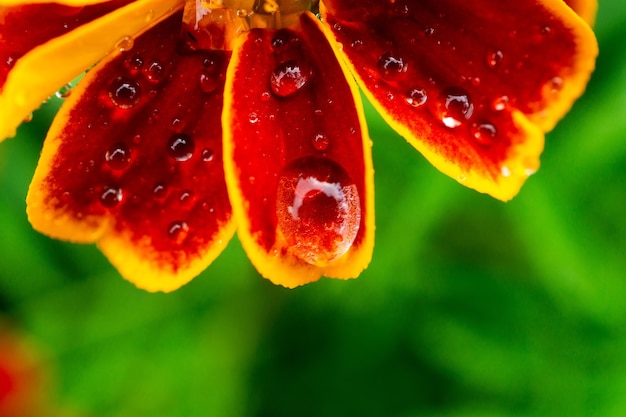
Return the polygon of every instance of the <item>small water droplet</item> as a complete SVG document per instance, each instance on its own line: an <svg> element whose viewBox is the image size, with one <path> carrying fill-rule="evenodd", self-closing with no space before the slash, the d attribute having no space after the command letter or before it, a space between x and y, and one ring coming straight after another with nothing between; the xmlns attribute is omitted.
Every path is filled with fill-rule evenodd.
<svg viewBox="0 0 626 417"><path fill-rule="evenodd" d="M195 200L194 196L192 192L188 190L184 190L180 195L179 200L182 205L188 207L192 205Z"/></svg>
<svg viewBox="0 0 626 417"><path fill-rule="evenodd" d="M300 39L292 32L288 30L284 29L279 29L275 34L271 41L271 45L274 53L280 54L288 49L298 45L300 43Z"/></svg>
<svg viewBox="0 0 626 417"><path fill-rule="evenodd" d="M141 97L141 87L135 80L125 77L118 77L110 84L108 93L113 104L120 108L125 109L131 108L138 103Z"/></svg>
<svg viewBox="0 0 626 417"><path fill-rule="evenodd" d="M277 197L277 221L278 233L284 240L289 253L307 263L320 266L328 265L346 253L352 246L360 229L361 209L359 194L355 184L343 168L329 159L308 157L296 160L285 168L280 176Z"/></svg>
<svg viewBox="0 0 626 417"><path fill-rule="evenodd" d="M214 152L210 149L207 148L202 151L202 157L203 161L208 162L212 161L214 158Z"/></svg>
<svg viewBox="0 0 626 417"><path fill-rule="evenodd" d="M482 122L478 123L472 123L471 130L472 136L478 144L486 146L492 145L496 139L497 133L497 129L492 123L488 122Z"/></svg>
<svg viewBox="0 0 626 417"><path fill-rule="evenodd" d="M420 88L412 88L407 94L405 98L406 102L413 107L417 108L422 106L426 103L427 99L427 94L425 90Z"/></svg>
<svg viewBox="0 0 626 417"><path fill-rule="evenodd" d="M444 89L440 94L436 106L437 113L439 118L446 127L450 128L454 128L459 126L463 123L471 118L473 114L474 108L472 101L467 91L459 87L451 87Z"/></svg>
<svg viewBox="0 0 626 417"><path fill-rule="evenodd" d="M167 151L170 156L177 161L182 162L189 160L192 156L194 151L195 146L194 142L190 136L186 134L182 133L178 133L171 136L168 143L168 147Z"/></svg>
<svg viewBox="0 0 626 417"><path fill-rule="evenodd" d="M274 69L270 76L270 86L274 94L279 97L287 97L294 94L305 86L309 81L312 75L311 69L306 65L296 60L290 60L282 63Z"/></svg>
<svg viewBox="0 0 626 417"><path fill-rule="evenodd" d="M269 91L265 91L261 93L261 99L263 102L267 102L269 101L271 97L271 93Z"/></svg>
<svg viewBox="0 0 626 417"><path fill-rule="evenodd" d="M152 21L154 19L155 13L153 9L150 9L146 14L145 18L145 22L148 23Z"/></svg>
<svg viewBox="0 0 626 417"><path fill-rule="evenodd" d="M54 95L58 98L64 99L68 98L71 94L73 88L72 84L68 83L69 84L66 84L58 90Z"/></svg>
<svg viewBox="0 0 626 417"><path fill-rule="evenodd" d="M486 59L487 65L491 68L495 68L499 66L501 64L504 57L503 52L500 50L490 50L487 54Z"/></svg>
<svg viewBox="0 0 626 417"><path fill-rule="evenodd" d="M182 244L188 235L189 231L189 227L187 223L183 221L175 221L169 224L167 229L167 233L170 239L178 244Z"/></svg>
<svg viewBox="0 0 626 417"><path fill-rule="evenodd" d="M140 71L144 64L143 58L138 54L136 54L129 56L125 61L125 65L132 75L135 75Z"/></svg>
<svg viewBox="0 0 626 417"><path fill-rule="evenodd" d="M101 205L108 208L112 208L118 205L122 201L123 195L122 189L118 187L112 186L105 186L100 196L100 201Z"/></svg>
<svg viewBox="0 0 626 417"><path fill-rule="evenodd" d="M24 117L22 121L23 123L27 123L32 121L34 117L34 115L31 111L31 113L29 113Z"/></svg>
<svg viewBox="0 0 626 417"><path fill-rule="evenodd" d="M131 153L129 148L126 144L121 142L117 142L112 145L107 151L105 155L105 159L109 167L114 170L122 170L128 167L131 157Z"/></svg>
<svg viewBox="0 0 626 417"><path fill-rule="evenodd" d="M545 87L549 94L555 94L562 90L564 81L561 77L557 76L555 76L548 81Z"/></svg>
<svg viewBox="0 0 626 417"><path fill-rule="evenodd" d="M377 64L378 71L383 78L389 80L395 80L407 71L408 67L407 63L402 57L394 55L390 52L386 52L379 57Z"/></svg>
<svg viewBox="0 0 626 417"><path fill-rule="evenodd" d="M156 61L152 61L144 71L145 76L150 82L154 83L158 83L164 80L166 75L166 70L162 63Z"/></svg>
<svg viewBox="0 0 626 417"><path fill-rule="evenodd" d="M505 110L508 106L509 104L509 100L508 96L504 95L494 99L491 104L492 109L496 111L501 111Z"/></svg>
<svg viewBox="0 0 626 417"><path fill-rule="evenodd" d="M318 151L323 151L327 150L330 143L330 142L329 138L325 135L321 133L317 133L313 138L312 143L314 148Z"/></svg>
<svg viewBox="0 0 626 417"><path fill-rule="evenodd" d="M501 175L504 177L510 177L512 173L509 167L505 166L502 166L501 169Z"/></svg>
<svg viewBox="0 0 626 417"><path fill-rule="evenodd" d="M219 84L218 81L215 76L210 74L205 73L201 73L199 81L201 90L205 92L206 93L210 93L214 92L217 88Z"/></svg>
<svg viewBox="0 0 626 417"><path fill-rule="evenodd" d="M165 184L159 183L158 182L153 189L153 193L155 198L159 200L164 200L167 195L167 188Z"/></svg>
<svg viewBox="0 0 626 417"><path fill-rule="evenodd" d="M257 113L255 112L250 112L249 115L248 119L251 124L255 124L259 122L259 118Z"/></svg>
<svg viewBox="0 0 626 417"><path fill-rule="evenodd" d="M363 50L364 46L364 44L363 40L359 39L357 39L351 42L351 48L355 49L355 50L359 51Z"/></svg>
<svg viewBox="0 0 626 417"><path fill-rule="evenodd" d="M130 36L126 36L122 38L116 43L115 48L122 52L128 51L133 48L134 44L134 39Z"/></svg>

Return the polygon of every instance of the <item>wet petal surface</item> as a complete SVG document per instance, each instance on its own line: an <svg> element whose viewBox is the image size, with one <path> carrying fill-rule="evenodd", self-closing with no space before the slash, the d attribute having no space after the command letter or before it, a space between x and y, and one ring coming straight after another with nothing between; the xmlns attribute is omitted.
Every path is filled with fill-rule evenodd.
<svg viewBox="0 0 626 417"><path fill-rule="evenodd" d="M504 200L514 196L527 177L537 169L543 145L543 131L550 130L581 93L593 67L596 50L595 40L588 27L560 1L524 1L513 4L484 0L476 2L398 0L354 2L330 0L325 3L324 19L369 97L390 124L441 170L465 185Z"/></svg>
<svg viewBox="0 0 626 417"><path fill-rule="evenodd" d="M316 280L322 275L341 278L356 277L369 262L373 245L373 186L370 147L361 107L354 83L346 81L345 73L319 28L319 23L311 13L304 13L297 27L278 30L251 30L237 45L228 74L223 123L225 128L225 163L229 192L239 227L239 236L250 258L262 275L276 283L292 287Z"/></svg>
<svg viewBox="0 0 626 417"><path fill-rule="evenodd" d="M222 135L220 123L224 77L230 56L229 52L194 50L180 40L182 13L177 13L133 41L132 47L109 58L91 71L72 94L52 125L28 198L28 214L35 228L54 237L83 242L98 241L102 250L126 278L144 289L166 291L176 289L202 271L221 251L234 231L222 164Z"/></svg>

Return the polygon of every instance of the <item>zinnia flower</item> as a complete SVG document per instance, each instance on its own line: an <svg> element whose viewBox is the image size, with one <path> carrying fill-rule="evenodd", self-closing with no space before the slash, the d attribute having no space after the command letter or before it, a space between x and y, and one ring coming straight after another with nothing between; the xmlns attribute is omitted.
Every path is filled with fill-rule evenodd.
<svg viewBox="0 0 626 417"><path fill-rule="evenodd" d="M170 291L186 283L212 263L236 231L244 248L261 275L289 288L326 277L349 278L358 276L370 261L374 238L373 171L369 139L357 84L386 120L438 169L467 186L505 201L514 196L528 176L537 170L545 136L581 94L594 67L597 45L589 24L595 13L594 1L524 0L509 2L494 0L233 0L59 0L60 5L38 1L0 0L0 137L9 136L40 102L95 63L68 97L50 128L27 199L29 219L36 229L50 236L77 242L96 242L122 275L144 289Z"/></svg>

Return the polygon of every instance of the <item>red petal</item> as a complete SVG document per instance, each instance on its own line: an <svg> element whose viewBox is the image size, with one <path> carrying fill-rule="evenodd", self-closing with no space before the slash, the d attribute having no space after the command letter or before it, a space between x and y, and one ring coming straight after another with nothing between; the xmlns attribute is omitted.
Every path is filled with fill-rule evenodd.
<svg viewBox="0 0 626 417"><path fill-rule="evenodd" d="M53 38L57 37L131 2L131 0L114 0L98 4L81 7L66 6L52 3L46 4L30 4L21 6L5 7L0 7L0 33L4 35L0 37L0 92L6 80L7 74L14 65L16 61L29 51Z"/></svg>
<svg viewBox="0 0 626 417"><path fill-rule="evenodd" d="M595 39L589 29L563 2L554 0L505 2L486 0L467 2L432 0L397 0L390 3L373 0L327 0L324 18L369 97L391 125L403 135L439 169L468 186L505 200L514 196L529 174L538 168L538 158L543 146L543 131L550 129L581 93L593 67L596 50Z"/></svg>
<svg viewBox="0 0 626 417"><path fill-rule="evenodd" d="M225 161L227 181L241 240L250 258L262 275L279 284L292 287L316 280L322 275L341 278L355 277L369 264L373 243L373 185L370 146L356 86L345 78L345 72L339 64L315 17L306 12L294 28L278 30L254 29L241 39L235 50L227 78L223 124L225 128Z"/></svg>
<svg viewBox="0 0 626 417"><path fill-rule="evenodd" d="M30 219L36 229L55 237L87 242L98 240L101 248L124 276L141 287L151 290L172 290L187 282L205 268L221 251L234 231L222 167L221 123L224 77L230 54L222 51L192 51L181 45L180 36L182 13L176 13L135 40L131 50L117 54L98 66L87 75L59 113L46 140L43 152L28 198Z"/></svg>

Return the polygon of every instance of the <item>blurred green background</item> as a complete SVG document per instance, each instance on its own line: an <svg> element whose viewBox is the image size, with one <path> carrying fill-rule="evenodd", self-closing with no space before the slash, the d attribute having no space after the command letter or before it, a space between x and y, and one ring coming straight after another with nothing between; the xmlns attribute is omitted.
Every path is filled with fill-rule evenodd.
<svg viewBox="0 0 626 417"><path fill-rule="evenodd" d="M596 30L602 52L587 93L548 137L541 167L512 202L502 203L460 186L431 167L368 108L376 171L377 235L373 263L357 281L324 280L292 291L277 287L257 275L236 239L210 268L185 287L171 294L148 294L123 280L94 247L55 242L32 231L26 219L24 200L54 103L36 113L34 121L21 127L18 138L4 142L0 149L0 311L34 342L54 377L49 415L128 417L169 416L275 417L392 416L402 417L581 416L626 416L626 4L621 0L601 2Z"/></svg>

